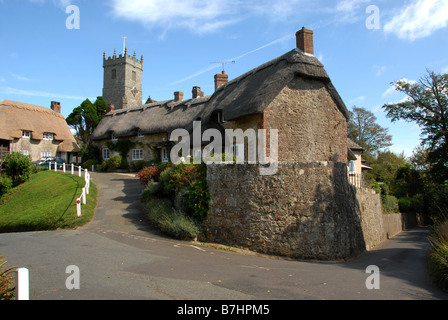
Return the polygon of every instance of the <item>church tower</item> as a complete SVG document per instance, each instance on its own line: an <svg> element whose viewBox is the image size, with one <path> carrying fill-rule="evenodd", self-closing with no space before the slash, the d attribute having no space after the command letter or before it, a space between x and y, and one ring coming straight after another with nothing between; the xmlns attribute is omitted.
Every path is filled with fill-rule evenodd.
<svg viewBox="0 0 448 320"><path fill-rule="evenodd" d="M103 93L103 97L106 101L108 105L114 105L115 110L128 108L142 105L142 85L143 63L143 55L140 60L136 59L135 51L133 56L128 55L126 47L124 54L117 55L114 49L114 56L106 58L106 54L104 51L103 60L104 76Z"/></svg>

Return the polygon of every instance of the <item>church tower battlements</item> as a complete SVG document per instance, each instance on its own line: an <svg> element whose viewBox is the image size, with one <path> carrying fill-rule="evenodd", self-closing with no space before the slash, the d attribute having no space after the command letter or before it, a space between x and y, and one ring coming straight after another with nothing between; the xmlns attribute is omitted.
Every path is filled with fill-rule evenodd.
<svg viewBox="0 0 448 320"><path fill-rule="evenodd" d="M139 106L143 104L142 99L142 87L143 65L143 55L139 61L136 57L135 51L133 56L129 55L126 48L123 54L117 55L115 49L113 56L106 58L106 54L104 51L103 59L104 77L103 92L103 96L108 105L114 105L115 110Z"/></svg>

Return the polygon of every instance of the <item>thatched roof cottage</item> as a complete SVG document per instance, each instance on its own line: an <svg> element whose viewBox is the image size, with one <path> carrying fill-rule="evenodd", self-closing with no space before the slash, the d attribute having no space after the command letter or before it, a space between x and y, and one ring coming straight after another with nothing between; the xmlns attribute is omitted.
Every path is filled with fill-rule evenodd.
<svg viewBox="0 0 448 320"><path fill-rule="evenodd" d="M0 143L1 147L4 152L18 152L30 156L34 162L42 158L55 157L62 157L67 163L71 162L74 154L81 151L61 112L61 107L59 102L51 102L51 108L47 108L30 104L6 100L0 101Z"/></svg>

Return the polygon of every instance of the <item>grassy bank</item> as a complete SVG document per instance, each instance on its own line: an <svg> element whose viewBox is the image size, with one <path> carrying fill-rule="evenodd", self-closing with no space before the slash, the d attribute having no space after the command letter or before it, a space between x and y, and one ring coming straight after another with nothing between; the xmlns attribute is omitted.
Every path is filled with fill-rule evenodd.
<svg viewBox="0 0 448 320"><path fill-rule="evenodd" d="M433 248L429 259L429 265L431 274L434 281L438 286L446 292L448 292L448 219L445 219L445 221L441 223L434 226L432 235L430 239Z"/></svg>
<svg viewBox="0 0 448 320"><path fill-rule="evenodd" d="M61 229L72 229L90 222L93 217L95 211L97 198L97 187L91 182L90 193L87 198L87 204L82 206L82 217L77 219L76 212L76 200L80 195L85 184L84 178L72 175L49 171L44 171L33 175L30 180L14 189L0 199L0 233L11 232L38 231Z"/></svg>

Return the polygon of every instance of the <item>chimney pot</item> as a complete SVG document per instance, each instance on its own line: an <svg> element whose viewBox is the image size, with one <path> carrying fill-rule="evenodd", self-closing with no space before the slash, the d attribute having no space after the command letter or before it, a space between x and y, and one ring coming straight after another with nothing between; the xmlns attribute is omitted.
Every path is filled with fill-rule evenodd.
<svg viewBox="0 0 448 320"><path fill-rule="evenodd" d="M183 100L183 92L181 91L178 91L174 92L175 101L178 102L184 101Z"/></svg>
<svg viewBox="0 0 448 320"><path fill-rule="evenodd" d="M304 27L296 33L296 37L297 47L299 49L305 53L313 54L314 56L313 31L309 30Z"/></svg>
<svg viewBox="0 0 448 320"><path fill-rule="evenodd" d="M193 86L192 95L193 99L195 99L199 97L203 97L204 95L204 93L199 86L195 86L194 88Z"/></svg>
<svg viewBox="0 0 448 320"><path fill-rule="evenodd" d="M51 108L54 112L61 113L61 106L60 102L52 101L51 104Z"/></svg>

